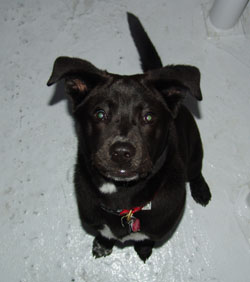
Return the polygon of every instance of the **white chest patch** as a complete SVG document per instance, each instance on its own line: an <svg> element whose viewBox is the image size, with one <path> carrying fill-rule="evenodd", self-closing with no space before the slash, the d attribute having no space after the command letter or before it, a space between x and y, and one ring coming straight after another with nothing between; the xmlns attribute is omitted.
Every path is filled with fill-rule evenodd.
<svg viewBox="0 0 250 282"><path fill-rule="evenodd" d="M149 239L149 237L142 233L138 232L132 233L120 239L116 238L115 236L107 225L106 226L105 224L103 229L99 231L103 237L110 239L114 239L119 241L123 243L124 242L131 240L136 241L142 241L148 239Z"/></svg>
<svg viewBox="0 0 250 282"><path fill-rule="evenodd" d="M102 193L107 194L111 194L117 192L117 190L116 186L112 183L104 183L99 189Z"/></svg>

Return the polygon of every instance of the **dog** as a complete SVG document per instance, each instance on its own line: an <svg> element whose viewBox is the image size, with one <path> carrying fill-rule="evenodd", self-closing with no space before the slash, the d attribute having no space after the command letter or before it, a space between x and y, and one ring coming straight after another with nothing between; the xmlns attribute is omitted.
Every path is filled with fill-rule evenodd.
<svg viewBox="0 0 250 282"><path fill-rule="evenodd" d="M202 173L203 150L199 131L192 115L182 102L187 94L200 101L202 97L200 87L200 72L196 67L185 65L171 65L163 67L158 54L138 18L132 14L128 13L128 21L131 34L139 53L144 73L133 75L117 75L99 69L87 61L78 58L60 57L56 59L51 76L47 84L49 86L64 79L66 91L71 99L78 140L78 149L74 180L79 214L83 224L91 227L96 233L92 250L94 258L104 257L111 254L115 242L132 242L137 253L144 262L149 258L156 242L160 242L170 237L178 225L184 211L186 196L186 182L189 182L192 196L196 202L204 206L211 200L211 193Z"/></svg>

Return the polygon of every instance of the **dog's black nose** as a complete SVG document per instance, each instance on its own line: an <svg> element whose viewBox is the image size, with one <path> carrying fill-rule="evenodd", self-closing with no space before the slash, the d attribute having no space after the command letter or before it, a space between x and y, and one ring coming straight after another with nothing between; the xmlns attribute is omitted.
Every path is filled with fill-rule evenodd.
<svg viewBox="0 0 250 282"><path fill-rule="evenodd" d="M110 148L110 153L111 159L115 162L120 163L129 162L134 156L136 152L136 151L135 147L131 144L127 142L115 142Z"/></svg>

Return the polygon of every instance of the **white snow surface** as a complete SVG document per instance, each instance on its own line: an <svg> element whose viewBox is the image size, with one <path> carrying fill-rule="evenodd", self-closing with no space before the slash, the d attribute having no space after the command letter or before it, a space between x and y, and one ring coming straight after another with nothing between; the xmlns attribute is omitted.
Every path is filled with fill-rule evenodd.
<svg viewBox="0 0 250 282"><path fill-rule="evenodd" d="M0 144L0 226L0 282L34 282L38 281L79 282L133 281L158 282L173 281L178 282L195 281L250 282L250 76L250 10L248 5L237 27L227 32L213 30L207 19L207 12L213 1L206 0L132 0L115 1L111 0L0 0L0 65L1 71ZM68 111L67 101L63 99L55 103L51 102L56 87L47 88L46 84L51 72L54 60L61 55L79 57L90 61L98 67L118 74L132 74L141 72L138 55L128 29L126 14L128 10L139 17L165 64L190 64L199 67L202 75L201 86L204 100L199 104L201 115L197 120L203 140L205 154L203 171L213 196L212 200L206 208L195 203L188 190L187 203L183 219L174 235L166 244L154 250L152 255L145 264L140 260L132 247L122 248L115 247L111 256L95 260L91 253L93 237L82 229L78 215L73 183L73 169L76 153L76 138L73 123Z"/></svg>

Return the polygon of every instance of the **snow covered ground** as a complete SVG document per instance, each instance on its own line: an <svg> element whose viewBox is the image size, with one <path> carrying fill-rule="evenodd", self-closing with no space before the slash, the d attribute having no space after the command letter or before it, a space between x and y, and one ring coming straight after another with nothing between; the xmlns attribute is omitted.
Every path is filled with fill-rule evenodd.
<svg viewBox="0 0 250 282"><path fill-rule="evenodd" d="M206 19L207 12L213 1L205 0L125 0L121 1L111 0L0 0L0 83L1 87L0 128L0 172L0 282L34 282L39 281L78 282L126 282L158 282L173 281L178 282L197 281L245 282L250 281L250 111L250 9L248 5L238 26L230 32L216 32ZM76 149L76 140L73 123L70 117L66 100L54 95L55 89L46 86L55 58L61 55L80 57L90 61L98 67L122 74L131 74L140 72L138 56L129 32L126 17L127 10L139 17L155 45L165 64L190 64L199 67L202 74L201 85L204 99L199 105L200 115L197 119L204 145L205 155L203 172L209 184L213 197L206 209L195 203L188 192L186 208L182 222L171 240L156 250L145 264L140 261L132 247L122 249L115 247L111 256L97 260L92 257L91 251L93 238L82 229L79 221L72 180Z"/></svg>

